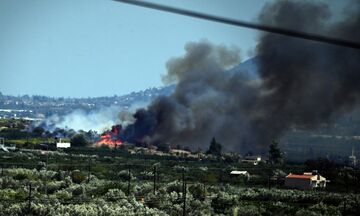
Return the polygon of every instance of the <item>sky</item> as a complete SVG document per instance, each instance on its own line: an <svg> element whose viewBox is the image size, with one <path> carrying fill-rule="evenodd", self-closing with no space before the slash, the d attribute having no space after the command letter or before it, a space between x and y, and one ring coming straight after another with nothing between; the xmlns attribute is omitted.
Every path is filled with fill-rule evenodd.
<svg viewBox="0 0 360 216"><path fill-rule="evenodd" d="M161 75L166 73L165 63L171 58L184 55L184 45L191 41L199 41L205 39L213 43L240 47L243 61L253 56L259 31L221 24L120 3L108 0L0 0L0 93L10 95L42 95L56 97L91 97L121 95L153 87L163 86ZM150 0L153 2L246 21L256 22L256 18L264 4L272 0L229 0L225 1L221 0Z"/></svg>

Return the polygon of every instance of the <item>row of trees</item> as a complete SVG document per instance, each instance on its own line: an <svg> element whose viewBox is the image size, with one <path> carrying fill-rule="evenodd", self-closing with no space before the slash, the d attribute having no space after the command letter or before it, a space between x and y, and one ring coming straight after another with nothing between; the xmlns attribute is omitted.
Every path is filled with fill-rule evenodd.
<svg viewBox="0 0 360 216"><path fill-rule="evenodd" d="M283 154L280 149L278 144L276 141L272 141L272 142L269 147L269 163L274 165L281 164L284 162L283 159ZM213 137L210 143L209 149L207 150L206 154L210 154L214 155L219 156L222 154L222 144L216 141L215 137Z"/></svg>

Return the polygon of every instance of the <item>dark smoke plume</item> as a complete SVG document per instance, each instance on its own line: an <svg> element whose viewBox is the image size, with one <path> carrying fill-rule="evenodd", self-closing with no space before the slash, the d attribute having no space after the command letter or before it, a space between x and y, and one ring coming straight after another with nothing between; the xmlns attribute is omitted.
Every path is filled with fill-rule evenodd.
<svg viewBox="0 0 360 216"><path fill-rule="evenodd" d="M242 73L229 73L227 70L240 62L239 52L235 47L216 46L208 42L188 43L185 47L186 53L183 57L171 59L167 64L168 73L162 78L166 83L175 82L177 85L174 93L170 96L157 98L149 107L137 111L134 115L135 123L128 126L123 132L123 139L130 142L143 142L156 144L166 142L174 145L178 144L195 148L200 147L207 147L211 137L215 136L224 146L226 150L245 152L250 150L263 151L272 140L280 137L285 131L294 126L313 127L320 123L329 121L333 117L349 110L359 102L360 90L360 52L354 49L341 47L271 34L264 34L260 36L257 50L260 80L250 79ZM357 1L344 14L341 21L330 23L331 13L325 4L302 1L280 1L266 5L258 19L265 24L308 32L314 32L358 41L360 37L360 5Z"/></svg>
<svg viewBox="0 0 360 216"><path fill-rule="evenodd" d="M154 143L167 142L171 144L177 144L194 147L207 146L210 139L214 136L228 146L234 147L244 145L244 143L253 143L249 139L253 136L248 136L251 132L249 126L249 121L255 114L251 111L256 103L254 99L258 98L258 85L240 73L232 73L226 72L227 70L240 62L239 50L234 47L216 46L206 41L196 43L189 43L185 46L186 54L182 57L169 60L167 64L168 73L162 78L166 82L177 82L176 88L173 94L167 97L159 97L146 109L138 110L134 116L136 120L134 124L128 126L124 132L124 138L132 143L137 141Z"/></svg>
<svg viewBox="0 0 360 216"><path fill-rule="evenodd" d="M257 128L258 134L264 136L265 140L278 137L285 130L292 126L313 127L322 122L328 122L333 117L350 110L359 102L360 90L360 51L355 49L347 48L272 34L265 34L260 37L260 41L257 48L257 53L259 57L259 72L263 82L262 89L270 92L262 101L261 107L265 110L267 118L258 120ZM338 37L350 40L360 40L360 1L354 1L351 7L347 8L342 19L336 23L330 23L331 14L327 5L308 1L279 1L274 4L266 5L260 16L260 22L267 24L307 32L315 32L334 37Z"/></svg>

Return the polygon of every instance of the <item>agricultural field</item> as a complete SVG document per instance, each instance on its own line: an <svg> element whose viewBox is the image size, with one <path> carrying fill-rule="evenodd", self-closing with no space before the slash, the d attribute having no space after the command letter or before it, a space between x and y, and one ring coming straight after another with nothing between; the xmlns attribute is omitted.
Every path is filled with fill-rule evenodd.
<svg viewBox="0 0 360 216"><path fill-rule="evenodd" d="M284 165L280 167L272 167L266 164L253 165L215 159L205 159L201 160L193 158L149 155L143 153L129 154L123 149L93 148L79 148L56 151L47 151L28 149L0 154L1 175L0 180L0 215L163 215L358 215L360 211L360 197L354 189L358 181L352 176L345 182L340 179L334 179L333 186L323 190L313 190L305 191L285 189L281 178L290 170L301 172L307 168L303 165ZM229 176L230 170L247 170L251 175L250 179ZM350 184L350 188L346 187L345 183Z"/></svg>

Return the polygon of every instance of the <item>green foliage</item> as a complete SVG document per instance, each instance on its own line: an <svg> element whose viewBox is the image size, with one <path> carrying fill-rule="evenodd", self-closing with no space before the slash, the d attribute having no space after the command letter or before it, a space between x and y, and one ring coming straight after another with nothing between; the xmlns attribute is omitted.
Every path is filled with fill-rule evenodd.
<svg viewBox="0 0 360 216"><path fill-rule="evenodd" d="M308 215L311 216L340 216L342 215L340 211L335 207L325 205L322 203L318 203L320 204L316 204L307 209L301 209L297 211L295 215L298 216Z"/></svg>
<svg viewBox="0 0 360 216"><path fill-rule="evenodd" d="M7 139L25 139L31 135L27 132L22 131L21 129L15 128L5 128L0 131L0 137L3 137ZM5 141L8 143L8 140ZM9 143L11 143L10 141Z"/></svg>
<svg viewBox="0 0 360 216"><path fill-rule="evenodd" d="M122 181L128 181L130 178L130 181L133 177L132 173L130 172L128 171L130 170L123 170L118 173L118 178Z"/></svg>
<svg viewBox="0 0 360 216"><path fill-rule="evenodd" d="M30 215L182 215L184 198L182 177L183 173L187 182L186 195L186 215L316 215L359 215L360 209L360 195L350 193L337 193L315 190L309 191L287 190L278 185L270 190L260 185L245 187L228 180L225 176L231 170L248 169L240 164L229 164L217 161L183 161L161 160L161 166L157 165L156 194L153 189L153 165L159 162L159 158L139 158L133 157L126 158L115 152L98 152L94 150L84 148L91 153L78 154L70 154L63 152L53 152L47 156L49 163L41 169L35 169L37 163L46 160L45 156L35 151L12 153L2 153L0 160L5 162L20 161L24 163L23 168L14 168L9 165L5 168L0 177L0 209L0 215L27 215L27 198L29 194L29 182L33 187L33 197ZM341 171L337 176L342 179L346 173L350 182L355 182L356 170L341 169L335 168ZM256 167L252 166L251 173L263 179L261 175L270 165L264 164ZM280 169L272 169L273 176L281 178L288 172L285 166ZM128 167L131 171L130 193L127 194L128 187L127 180L129 179ZM91 175L87 182L89 157L91 161ZM290 168L298 167L300 171L305 167L296 165ZM254 180L252 176L250 182Z"/></svg>
<svg viewBox="0 0 360 216"><path fill-rule="evenodd" d="M27 198L27 193L24 189L20 188L21 189L15 189L17 190L12 189L8 189L0 190L0 200L25 200L26 196Z"/></svg>
<svg viewBox="0 0 360 216"><path fill-rule="evenodd" d="M73 196L72 195L71 193L65 190L60 190L56 192L55 195L56 198L61 201L66 201L71 200Z"/></svg>
<svg viewBox="0 0 360 216"><path fill-rule="evenodd" d="M178 193L182 192L182 182L178 181L175 181L168 183L165 188L166 192L169 193L175 192Z"/></svg>
<svg viewBox="0 0 360 216"><path fill-rule="evenodd" d="M236 197L232 195L230 195L224 192L219 192L216 197L212 199L211 205L215 212L216 213L228 214L230 213L232 208L236 205Z"/></svg>
<svg viewBox="0 0 360 216"><path fill-rule="evenodd" d="M75 147L84 147L88 145L89 145L89 141L86 139L85 135L81 134L77 134L73 136L70 141L71 145Z"/></svg>
<svg viewBox="0 0 360 216"><path fill-rule="evenodd" d="M204 185L197 183L198 184L193 184L189 186L189 191L192 195L195 198L193 199L202 200L202 202L205 198L206 193Z"/></svg>
<svg viewBox="0 0 360 216"><path fill-rule="evenodd" d="M8 175L12 176L14 180L24 180L26 179L31 180L35 180L39 178L39 173L35 170L31 170L22 168L18 168L16 169L11 169L7 170Z"/></svg>
<svg viewBox="0 0 360 216"><path fill-rule="evenodd" d="M84 181L87 177L85 174L78 170L74 170L73 172L72 170L71 176L72 182L79 184Z"/></svg>
<svg viewBox="0 0 360 216"><path fill-rule="evenodd" d="M265 209L260 206L254 205L240 205L236 207L235 207L233 211L234 215L243 216L259 216L263 215L266 211ZM276 214L279 215L281 214Z"/></svg>
<svg viewBox="0 0 360 216"><path fill-rule="evenodd" d="M219 176L215 173L208 173L210 174L206 174L203 179L203 181L210 184L214 184L218 182Z"/></svg>
<svg viewBox="0 0 360 216"><path fill-rule="evenodd" d="M36 137L40 137L44 134L45 130L41 127L37 126L39 127L35 127L32 131L33 136Z"/></svg>
<svg viewBox="0 0 360 216"><path fill-rule="evenodd" d="M105 197L104 195L105 200L109 201L114 202L118 201L122 199L126 199L126 196L124 192L118 189L110 189L105 195Z"/></svg>
<svg viewBox="0 0 360 216"><path fill-rule="evenodd" d="M341 214L339 210L335 207L331 206L329 206L321 202L319 203L314 205L309 208L309 210L310 210L319 214L319 215L340 216Z"/></svg>

